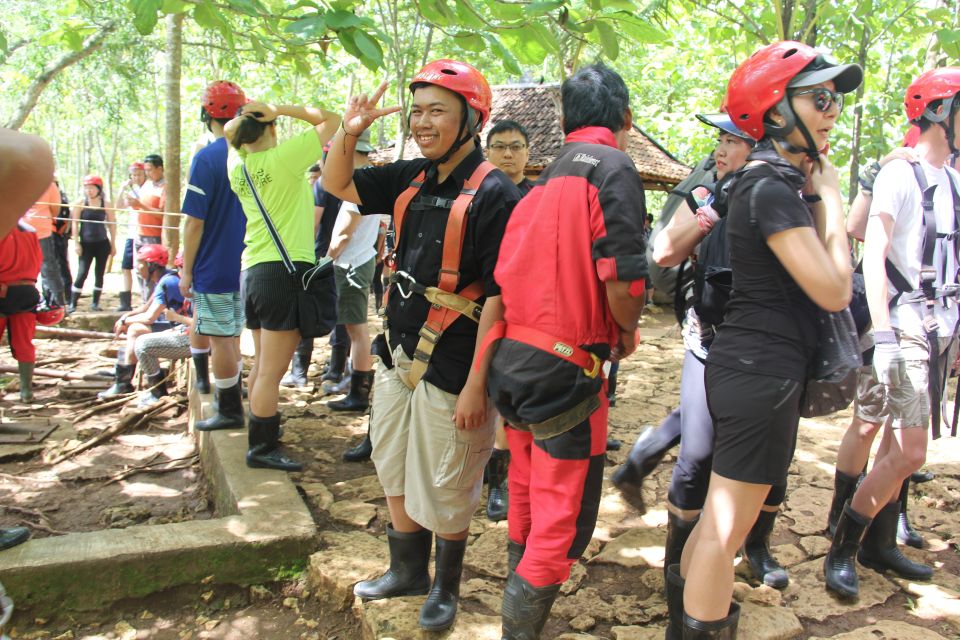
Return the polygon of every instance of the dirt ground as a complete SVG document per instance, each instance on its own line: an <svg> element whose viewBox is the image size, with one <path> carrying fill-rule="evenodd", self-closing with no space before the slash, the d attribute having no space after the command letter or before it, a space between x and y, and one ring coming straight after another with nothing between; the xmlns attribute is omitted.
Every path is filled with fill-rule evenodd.
<svg viewBox="0 0 960 640"><path fill-rule="evenodd" d="M350 612L329 611L308 591L303 577L284 584L252 589L195 586L119 604L100 614L43 621L17 619L16 637L65 639L214 638L229 640L267 638L308 640L360 638L359 625ZM376 515L363 524L334 519L314 488L319 484L329 487L337 501L351 497L340 483L375 474L372 463L349 464L340 460L340 452L357 442L367 427L366 417L329 411L319 387L319 372L328 355L326 340L318 340L311 373L314 389L282 392L286 452L306 463L306 470L293 476L322 531L362 531L382 536L387 519L384 499L364 499L376 507ZM683 348L670 311L655 310L643 320L644 341L636 355L622 365L617 407L611 411L611 435L624 440L624 449L608 454L607 476L625 457L630 445L645 425L657 423L674 407L678 397L679 371ZM791 471L787 508L775 531L773 542L779 549L821 535L803 531L802 515L811 510L817 522L826 518L820 507L803 504L811 477L822 490L831 488L833 456L850 411L802 426L797 459ZM81 455L59 470L60 475L116 473L125 466L142 464L156 454L169 464L190 454L186 443L178 439L177 420L185 421L180 408L171 408L142 431L129 434L126 440L91 453L92 461ZM938 574L955 581L960 569L956 532L932 531L936 511L955 512L960 497L954 491L960 481L958 464L932 465L938 479L914 489L915 523L929 543L923 558L936 564ZM947 639L960 640L960 633L939 615L919 615L917 594L899 589L881 604L820 620L800 617L804 629L799 638L828 637L883 620L900 620L935 631ZM631 529L661 527L666 519L663 507L674 456L669 454L647 483L654 498L646 515L636 514L606 482L600 520L590 553ZM643 566L626 567L581 560L584 576L580 588L591 587L602 600L609 602L624 594L657 599L657 567ZM131 482L176 487L190 499L170 502L176 514L186 507L193 517L210 517L206 511L190 511L202 500L202 480L192 469L128 479L108 485L112 490ZM553 614L542 637L551 639L572 631L570 617ZM6 487L6 475L1 475L0 498L5 504L19 489L48 494L49 485ZM616 621L599 619L587 632L598 638L613 638ZM481 601L464 597L461 610L492 615L499 614ZM3 474L28 475L27 460L0 465ZM59 479L54 494L73 485L96 485L103 492L103 480L76 483ZM52 530L61 526L53 510L45 521ZM757 585L749 574L738 568L738 580ZM485 525L482 502L475 523L480 531ZM463 580L488 577L467 569ZM787 591L786 606L803 595ZM163 517L158 499L153 517ZM653 615L652 624L663 624L662 615ZM93 464L104 464L104 470L90 471ZM955 453L958 440L949 439ZM54 394L52 387L40 393Z"/></svg>

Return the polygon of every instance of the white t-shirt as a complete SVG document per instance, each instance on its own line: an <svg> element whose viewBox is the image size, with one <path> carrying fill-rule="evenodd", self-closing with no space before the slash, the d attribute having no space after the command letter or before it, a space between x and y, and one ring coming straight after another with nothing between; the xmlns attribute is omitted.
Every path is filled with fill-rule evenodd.
<svg viewBox="0 0 960 640"><path fill-rule="evenodd" d="M888 258L915 288L919 286L924 232L922 209L922 195L910 163L903 160L894 160L885 165L876 178L870 214L888 213L894 221ZM929 185L938 185L934 197L934 207L938 233L950 233L956 229L952 194L949 182L950 175L960 187L960 174L949 168L936 168L924 161L920 161ZM938 238L934 256L934 265L937 270L936 286L957 283L957 241ZM894 306L890 311L891 325L905 332L922 335L923 302ZM950 298L938 298L935 313L941 337L950 337L957 323L957 300ZM891 298L898 292L891 282L888 292Z"/></svg>
<svg viewBox="0 0 960 640"><path fill-rule="evenodd" d="M381 215L364 215L355 229L346 247L334 261L334 265L344 268L358 267L366 263L376 255L376 243L381 219ZM361 215L356 204L343 200L333 229L341 229L348 224L350 215Z"/></svg>

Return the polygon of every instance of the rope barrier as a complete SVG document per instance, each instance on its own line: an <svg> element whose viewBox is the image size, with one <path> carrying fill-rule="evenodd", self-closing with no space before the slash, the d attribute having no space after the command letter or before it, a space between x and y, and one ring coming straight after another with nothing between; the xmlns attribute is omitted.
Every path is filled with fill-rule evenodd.
<svg viewBox="0 0 960 640"><path fill-rule="evenodd" d="M177 230L181 229L178 227L172 227L160 225L144 224L138 224L137 227ZM92 224L117 225L117 223L115 222L92 220L79 220L80 224L85 224L89 223ZM31 218L51 220L62 220L60 219L53 219L48 216L29 214L21 217L26 218Z"/></svg>
<svg viewBox="0 0 960 640"><path fill-rule="evenodd" d="M58 208L66 206L70 208L77 207L99 210L110 211L126 211L132 214L159 215L169 215L182 217L186 217L188 214L173 212L147 212L141 211L128 207L123 208L117 207L101 207L76 204L70 204L43 202L36 202L35 205L42 205L53 206Z"/></svg>

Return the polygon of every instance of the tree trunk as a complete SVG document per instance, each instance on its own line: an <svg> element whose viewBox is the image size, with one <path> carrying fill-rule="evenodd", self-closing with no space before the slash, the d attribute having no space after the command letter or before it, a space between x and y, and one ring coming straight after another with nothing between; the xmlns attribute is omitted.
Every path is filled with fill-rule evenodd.
<svg viewBox="0 0 960 640"><path fill-rule="evenodd" d="M852 136L849 183L849 203L852 203L859 189L858 178L859 173L861 138L862 140L864 107L863 100L865 89L865 83L861 83L856 92L856 105L854 111L854 119ZM870 32L867 21L863 21L858 53L858 63L862 68L867 69L867 57L870 39ZM865 7L865 15L872 13L873 3L868 0Z"/></svg>
<svg viewBox="0 0 960 640"><path fill-rule="evenodd" d="M165 152L166 206L167 213L164 217L164 232L165 244L173 257L179 249L179 227L180 215L170 215L180 213L181 186L181 95L182 34L184 14L169 14L166 18L166 31L165 108L165 134L166 139Z"/></svg>
<svg viewBox="0 0 960 640"><path fill-rule="evenodd" d="M105 39L115 28L114 22L108 22L85 40L81 49L77 51L71 51L65 54L58 59L49 63L31 84L26 91L11 119L4 125L10 129L19 130L27 119L36 105L42 93L54 78L65 69L86 57L101 47Z"/></svg>

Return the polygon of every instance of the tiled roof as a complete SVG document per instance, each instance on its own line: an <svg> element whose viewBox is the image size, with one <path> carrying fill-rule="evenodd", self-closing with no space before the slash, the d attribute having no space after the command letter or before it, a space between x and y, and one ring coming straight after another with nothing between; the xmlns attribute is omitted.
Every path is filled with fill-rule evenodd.
<svg viewBox="0 0 960 640"><path fill-rule="evenodd" d="M491 123L505 118L519 121L527 130L530 137L530 152L526 174L537 175L556 157L564 138L560 125L560 88L558 84L494 85ZM684 179L691 169L678 161L635 125L631 135L627 151L635 163L647 189L668 190ZM370 155L373 164L382 164L393 160L393 148L383 148ZM419 151L411 136L405 143L404 158L420 157Z"/></svg>

